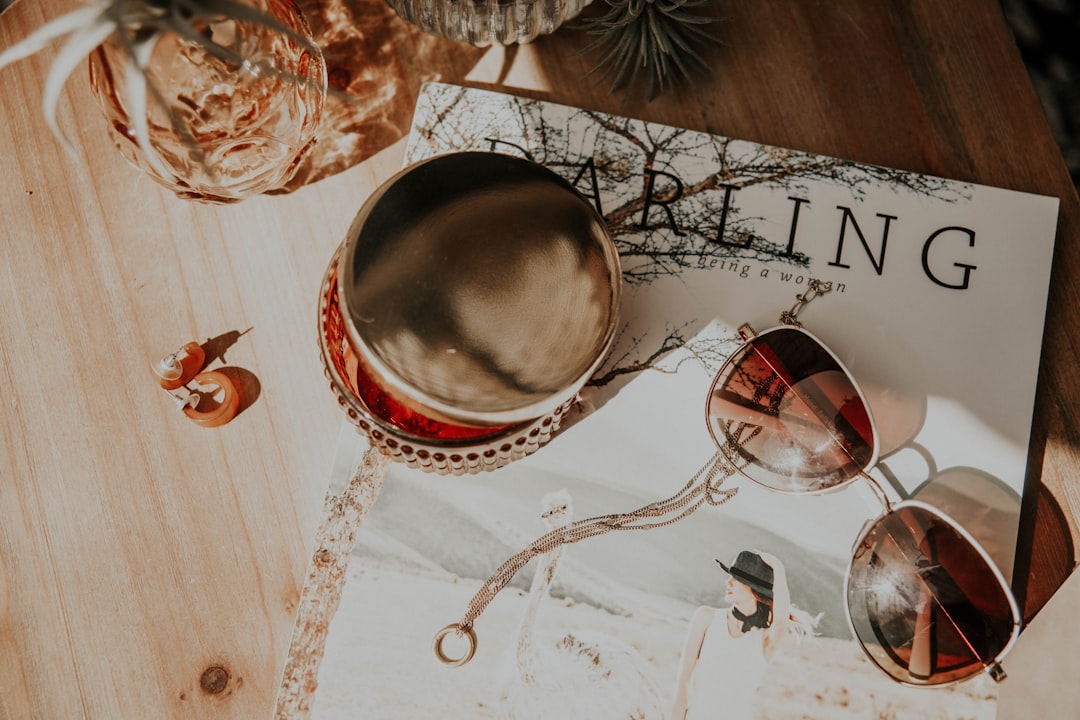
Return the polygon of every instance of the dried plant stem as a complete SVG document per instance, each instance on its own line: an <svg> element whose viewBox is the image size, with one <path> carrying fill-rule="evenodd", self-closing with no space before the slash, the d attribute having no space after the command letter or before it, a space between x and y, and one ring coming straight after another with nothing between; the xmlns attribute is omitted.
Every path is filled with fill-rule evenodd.
<svg viewBox="0 0 1080 720"><path fill-rule="evenodd" d="M360 525L374 503L382 486L389 459L373 445L366 450L359 466L345 489L339 494L328 493L324 506L323 518L316 534L315 548L301 594L293 634L273 717L277 720L303 720L309 717L330 625L339 605L346 578L346 571Z"/></svg>

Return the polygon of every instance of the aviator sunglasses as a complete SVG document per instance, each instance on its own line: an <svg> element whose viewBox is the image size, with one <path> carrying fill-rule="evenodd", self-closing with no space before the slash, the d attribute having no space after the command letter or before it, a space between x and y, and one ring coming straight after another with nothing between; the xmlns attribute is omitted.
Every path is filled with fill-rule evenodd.
<svg viewBox="0 0 1080 720"><path fill-rule="evenodd" d="M798 322L798 313L814 298L831 290L831 284L812 280L791 309L781 314L781 325L757 334L747 324L738 329L743 343L731 354L712 381L706 405L707 428L719 451L676 495L633 511L584 519L547 533L503 563L473 597L462 620L444 628L435 636L435 655L446 665L459 666L471 660L477 644L473 624L494 597L530 559L564 545L618 530L647 530L676 523L704 504L721 505L738 491L720 487L727 478L737 473L772 491L793 494L813 494L839 490L863 479L882 503L883 512L867 523L853 544L844 592L848 621L855 638L873 664L898 683L915 686L945 686L986 672L997 682L1006 677L1000 663L1017 638L1021 623L1018 606L1005 580L985 550L959 524L935 508L915 500L892 501L869 472L878 462L879 438L870 409L858 384L832 351ZM443 646L449 636L463 637L468 645L463 656L449 657Z"/></svg>

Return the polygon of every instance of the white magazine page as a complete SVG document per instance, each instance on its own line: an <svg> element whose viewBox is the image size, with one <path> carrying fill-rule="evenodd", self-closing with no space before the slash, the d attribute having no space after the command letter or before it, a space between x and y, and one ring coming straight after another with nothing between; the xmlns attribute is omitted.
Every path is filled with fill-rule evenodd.
<svg viewBox="0 0 1080 720"><path fill-rule="evenodd" d="M313 715L318 718L671 718L680 679L685 676L684 648L696 619L728 617L727 570L743 550L767 553L781 565L804 634L788 633L761 664L758 652L730 657L687 715L733 718L994 718L997 690L988 676L938 691L894 684L868 661L849 630L843 595L845 569L859 529L882 508L862 486L823 496L779 496L736 476L725 485L740 488L736 498L659 530L608 534L531 562L475 623L480 644L473 662L457 670L438 664L430 648L435 631L460 618L469 599L501 562L549 528L541 514L562 506L557 521L633 509L675 493L716 451L705 425L705 400L712 376L735 346L740 323L767 330L815 277L833 283L833 290L804 308L799 319L845 363L865 392L881 437L881 466L873 472L895 496L914 496L948 512L983 544L1007 577L1011 576L1057 212L1055 199L871 167L477 90L429 83L420 98L408 152L410 162L457 149L524 153L559 172L601 208L618 245L624 269L623 326L609 359L582 394L584 402L552 442L534 455L487 475L442 478L395 465L361 531L340 610L332 626ZM338 465L348 466L363 440L343 432Z"/></svg>

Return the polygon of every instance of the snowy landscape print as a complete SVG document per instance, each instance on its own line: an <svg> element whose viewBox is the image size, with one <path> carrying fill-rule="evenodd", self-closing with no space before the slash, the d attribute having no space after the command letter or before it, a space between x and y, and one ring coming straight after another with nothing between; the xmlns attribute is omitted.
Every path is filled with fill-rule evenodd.
<svg viewBox="0 0 1080 720"><path fill-rule="evenodd" d="M333 623L313 713L320 720L355 718L548 718L668 718L686 630L695 609L702 604L722 608L727 576L714 560L729 562L743 548L767 551L784 561L794 604L820 618L816 637L788 637L758 693L752 720L861 718L868 720L993 719L996 689L986 676L946 690L910 689L891 682L867 661L848 630L842 595L847 553L860 527L877 510L857 488L826 496L796 497L776 495L737 478L727 481L740 492L724 506L702 509L673 526L652 531L616 533L566 547L546 587L531 587L536 574L549 569L542 557L531 562L477 621L478 654L466 667L452 670L436 662L431 647L435 631L458 618L491 570L548 528L540 515L553 503L570 502L575 518L635 508L675 492L713 452L700 412L709 380L708 371L684 350L657 371L644 373L603 407L535 455L491 474L447 479L394 467L359 537L341 607ZM522 684L519 644L524 627L534 645L530 681L540 688L538 704L526 709L514 704L515 689ZM597 649L595 666L584 671L557 651L566 636ZM656 702L654 711L634 715L621 703L639 703L643 673ZM343 443L363 444L346 433Z"/></svg>

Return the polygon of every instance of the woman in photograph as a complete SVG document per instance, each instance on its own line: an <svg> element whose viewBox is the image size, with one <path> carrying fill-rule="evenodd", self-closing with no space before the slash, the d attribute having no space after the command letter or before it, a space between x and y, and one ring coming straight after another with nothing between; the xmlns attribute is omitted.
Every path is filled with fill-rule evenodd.
<svg viewBox="0 0 1080 720"><path fill-rule="evenodd" d="M775 556L763 552L741 551L730 565L715 560L729 575L724 600L731 605L726 610L705 606L697 608L691 620L682 654L675 690L671 720L751 720L755 695L787 632L811 634L816 620L791 605L784 566Z"/></svg>

